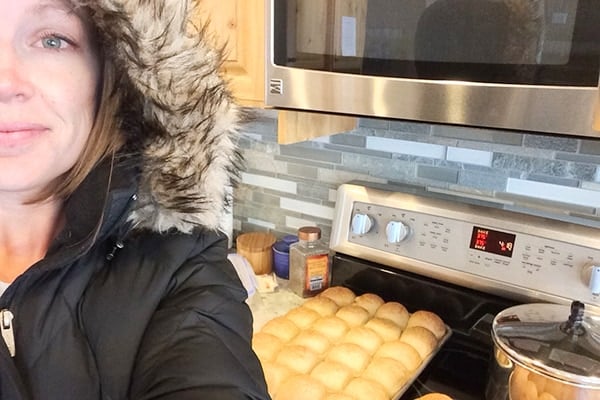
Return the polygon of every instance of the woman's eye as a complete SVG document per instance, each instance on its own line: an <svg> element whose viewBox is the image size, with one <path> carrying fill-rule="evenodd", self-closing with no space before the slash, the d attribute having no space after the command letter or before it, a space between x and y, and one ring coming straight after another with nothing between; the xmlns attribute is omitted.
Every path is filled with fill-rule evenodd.
<svg viewBox="0 0 600 400"><path fill-rule="evenodd" d="M68 44L66 40L65 39L55 35L48 35L50 36L43 37L41 40L42 47L49 49L61 49L67 46Z"/></svg>

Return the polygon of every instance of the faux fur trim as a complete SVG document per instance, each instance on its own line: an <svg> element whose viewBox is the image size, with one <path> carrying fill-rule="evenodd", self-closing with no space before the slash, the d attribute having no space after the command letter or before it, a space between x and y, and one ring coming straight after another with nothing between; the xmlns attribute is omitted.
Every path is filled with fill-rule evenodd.
<svg viewBox="0 0 600 400"><path fill-rule="evenodd" d="M188 233L197 226L217 229L224 209L228 202L228 187L236 183L242 159L237 148L238 125L244 117L243 111L236 105L219 71L223 59L222 52L208 45L203 28L194 25L189 18L196 13L196 2L186 0L75 0L76 4L86 6L91 12L91 19L99 30L103 46L110 57L115 57L119 68L128 77L129 97L136 95L143 107L143 136L139 141L143 163L138 205L129 218L135 226L162 232L173 229Z"/></svg>

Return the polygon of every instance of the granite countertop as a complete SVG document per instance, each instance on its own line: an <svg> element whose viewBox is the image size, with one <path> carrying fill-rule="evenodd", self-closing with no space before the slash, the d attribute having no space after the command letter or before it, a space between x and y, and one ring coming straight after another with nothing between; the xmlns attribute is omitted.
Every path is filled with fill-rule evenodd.
<svg viewBox="0 0 600 400"><path fill-rule="evenodd" d="M276 317L287 313L291 309L301 305L306 300L287 289L280 286L272 292L266 292L264 293L258 292L248 299L248 303L253 314L254 322L253 326L254 332L258 332L266 322Z"/></svg>
<svg viewBox="0 0 600 400"><path fill-rule="evenodd" d="M254 321L253 326L254 332L258 332L266 322L278 316L286 314L289 310L302 304L306 299L297 295L287 288L288 282L285 280L277 278L274 273L266 274L257 276L246 258L239 254L231 252L228 256L248 294L248 298L246 301L252 312Z"/></svg>

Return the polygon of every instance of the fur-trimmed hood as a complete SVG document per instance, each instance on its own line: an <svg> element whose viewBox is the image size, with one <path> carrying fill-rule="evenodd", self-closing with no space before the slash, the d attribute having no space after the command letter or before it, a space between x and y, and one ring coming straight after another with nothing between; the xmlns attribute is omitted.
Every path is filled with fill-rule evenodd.
<svg viewBox="0 0 600 400"><path fill-rule="evenodd" d="M123 129L139 130L128 145L141 154L141 180L137 206L129 218L135 227L163 231L171 229L187 232L198 226L217 229L224 209L229 200L229 188L237 181L241 160L237 145L237 128L244 116L242 109L236 105L219 71L223 57L221 51L210 46L203 29L190 18L197 14L195 0L72 0L75 5L85 7L99 32L104 55L116 59L119 89L125 91L121 96L124 108L139 105L123 112Z"/></svg>

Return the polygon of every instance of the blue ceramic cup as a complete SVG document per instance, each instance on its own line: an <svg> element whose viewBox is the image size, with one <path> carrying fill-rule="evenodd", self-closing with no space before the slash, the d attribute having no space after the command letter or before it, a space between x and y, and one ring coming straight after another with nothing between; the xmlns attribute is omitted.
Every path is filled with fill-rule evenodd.
<svg viewBox="0 0 600 400"><path fill-rule="evenodd" d="M293 235L287 235L281 240L276 242L272 247L274 270L277 277L284 279L289 279L289 248L291 244L297 242L298 240L297 236Z"/></svg>

